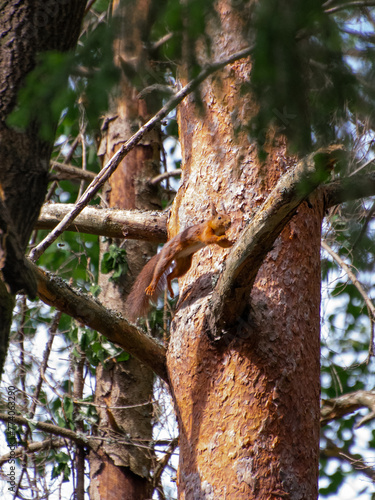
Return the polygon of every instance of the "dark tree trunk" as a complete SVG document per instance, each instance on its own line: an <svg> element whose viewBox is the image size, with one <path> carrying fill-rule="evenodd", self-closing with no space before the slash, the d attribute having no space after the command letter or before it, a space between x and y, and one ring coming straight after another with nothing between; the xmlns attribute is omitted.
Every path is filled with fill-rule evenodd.
<svg viewBox="0 0 375 500"><path fill-rule="evenodd" d="M0 339L1 345L6 346L9 327L10 310L9 305L13 301L4 295L24 289L33 297L36 292L35 280L23 265L23 255L46 193L50 157L52 145L40 138L37 124L30 125L26 130L22 131L8 127L6 123L7 118L16 105L18 91L22 86L27 75L35 67L37 54L50 50L66 51L74 47L78 37L86 1L68 0L41 0L29 1L3 0L0 11L0 170L0 268L6 285L0 284L3 290L1 304ZM0 359L0 370L2 370L4 359Z"/></svg>

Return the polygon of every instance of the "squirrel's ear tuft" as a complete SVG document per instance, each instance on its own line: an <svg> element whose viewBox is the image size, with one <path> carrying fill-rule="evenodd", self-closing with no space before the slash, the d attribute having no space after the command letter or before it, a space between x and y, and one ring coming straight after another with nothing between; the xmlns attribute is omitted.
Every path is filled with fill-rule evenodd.
<svg viewBox="0 0 375 500"><path fill-rule="evenodd" d="M211 210L212 216L216 216L217 214L216 208L213 202L211 200Z"/></svg>

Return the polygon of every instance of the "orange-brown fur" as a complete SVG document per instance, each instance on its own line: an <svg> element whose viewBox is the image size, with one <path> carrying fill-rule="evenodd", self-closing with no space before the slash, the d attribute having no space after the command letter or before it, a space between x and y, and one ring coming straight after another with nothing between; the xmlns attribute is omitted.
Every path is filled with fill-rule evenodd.
<svg viewBox="0 0 375 500"><path fill-rule="evenodd" d="M171 281L182 276L190 269L193 255L197 251L210 244L216 244L224 248L230 248L234 243L229 241L225 234L231 223L230 217L224 214L219 214L213 211L214 217L202 223L187 228L166 243L159 254L155 255L145 266L139 275L126 301L126 309L128 317L131 321L135 321L138 317L146 316L150 309L150 300L155 302L163 289L167 285L170 295L174 297Z"/></svg>

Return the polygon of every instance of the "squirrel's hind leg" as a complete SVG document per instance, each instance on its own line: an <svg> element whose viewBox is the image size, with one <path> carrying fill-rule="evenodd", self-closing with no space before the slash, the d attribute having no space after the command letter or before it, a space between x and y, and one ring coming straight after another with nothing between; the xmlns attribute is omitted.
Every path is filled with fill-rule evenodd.
<svg viewBox="0 0 375 500"><path fill-rule="evenodd" d="M174 294L171 283L174 278L178 278L184 275L190 269L192 261L193 254L187 256L179 258L180 259L175 259L175 265L171 273L167 275L167 284L168 290L172 298L174 297Z"/></svg>

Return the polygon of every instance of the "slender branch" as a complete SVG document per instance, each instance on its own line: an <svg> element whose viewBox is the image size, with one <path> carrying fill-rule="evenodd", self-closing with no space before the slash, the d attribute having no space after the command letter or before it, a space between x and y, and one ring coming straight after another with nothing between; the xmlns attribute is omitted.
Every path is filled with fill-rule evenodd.
<svg viewBox="0 0 375 500"><path fill-rule="evenodd" d="M96 173L80 168L78 168L72 165L55 161L51 161L51 166L52 164L53 169L60 173L60 175L53 176L55 175L51 174L50 176L50 180L72 179L85 180L90 182L96 177Z"/></svg>
<svg viewBox="0 0 375 500"><path fill-rule="evenodd" d="M85 447L81 445L76 445L75 456L76 483L75 485L76 493L75 491L76 500L84 500L84 483L85 461ZM73 382L73 398L75 399L82 398L84 387L84 371L86 356L79 348L78 351L80 356L75 364ZM76 421L76 428L77 432L82 433L84 432L84 423L79 417L79 410L78 405L73 404L73 417Z"/></svg>
<svg viewBox="0 0 375 500"><path fill-rule="evenodd" d="M196 78L192 80L178 92L144 125L124 144L118 150L87 188L74 207L45 239L30 252L30 259L33 261L37 260L42 253L60 236L65 229L94 197L102 186L108 179L116 169L125 156L140 142L144 135L153 129L155 125L168 115L184 98L192 92L211 74L221 69L225 66L239 59L249 56L254 47L249 47L236 53L224 60L212 64L203 69Z"/></svg>
<svg viewBox="0 0 375 500"><path fill-rule="evenodd" d="M334 13L339 11L342 10L353 7L359 7L361 8L375 6L375 2L373 1L359 0L358 1L354 1L343 3L340 5L325 9L326 14L327 13Z"/></svg>
<svg viewBox="0 0 375 500"><path fill-rule="evenodd" d="M156 42L152 44L151 49L151 51L155 51L161 46L168 41L174 36L174 34L170 32L165 35L160 39Z"/></svg>
<svg viewBox="0 0 375 500"><path fill-rule="evenodd" d="M19 458L23 456L25 452L28 453L34 453L53 448L54 449L60 448L66 445L66 440L62 438L49 438L42 441L35 442L28 444L27 448L20 446L10 453L5 454L0 457L0 466L7 462L12 458Z"/></svg>
<svg viewBox="0 0 375 500"><path fill-rule="evenodd" d="M84 14L85 17L87 14L88 13L95 2L97 0L90 0L86 6Z"/></svg>
<svg viewBox="0 0 375 500"><path fill-rule="evenodd" d="M37 283L37 293L40 299L47 304L56 308L102 334L112 342L118 345L134 356L151 369L164 380L168 383L168 376L166 366L166 352L165 348L124 319L117 313L111 311L89 296L70 287L61 279L42 270L29 261L28 266L35 276Z"/></svg>
<svg viewBox="0 0 375 500"><path fill-rule="evenodd" d="M369 358L375 354L374 343L375 312L375 307L371 300L354 273L352 271L350 266L335 252L332 249L329 245L322 240L321 246L338 264L346 273L351 281L363 298L365 302L368 312L369 320L370 318L371 332L369 350Z"/></svg>
<svg viewBox="0 0 375 500"><path fill-rule="evenodd" d="M48 365L49 357L51 353L53 342L58 328L62 313L59 310L54 316L51 326L48 330L50 336L44 350L42 363L39 370L39 378L37 383L33 392L33 401L30 409L30 413L31 417L34 417L36 411L37 401L38 401L43 382Z"/></svg>
<svg viewBox="0 0 375 500"><path fill-rule="evenodd" d="M160 243L167 241L167 213L155 211L122 210L118 209L104 209L94 206L87 206L65 230L98 235L114 238L119 238L136 239ZM72 210L73 204L51 204L43 205L38 221L36 225L36 229L52 229Z"/></svg>
<svg viewBox="0 0 375 500"><path fill-rule="evenodd" d="M327 447L321 451L321 455L328 459L333 457L350 464L356 471L361 473L365 475L373 481L375 481L375 469L369 465L366 464L362 458L358 458L358 455L351 454L349 450L342 448L337 447L335 443L331 440L327 439Z"/></svg>
<svg viewBox="0 0 375 500"><path fill-rule="evenodd" d="M6 413L0 413L0 421L6 422L10 422L14 424L24 425L31 429L30 425L34 428L47 433L61 437L66 438L78 444L85 446L90 446L89 442L91 438L87 438L83 435L75 432L69 429L60 427L50 423L42 422L35 420L31 420L21 416L17 415L11 415L11 416Z"/></svg>
<svg viewBox="0 0 375 500"><path fill-rule="evenodd" d="M345 394L338 397L327 400L322 400L321 417L321 426L325 426L330 421L341 418L346 415L363 408L368 408L371 412L364 417L354 426L357 428L361 426L365 423L375 418L375 391L369 391L359 390L352 393Z"/></svg>
<svg viewBox="0 0 375 500"><path fill-rule="evenodd" d="M177 437L172 440L169 444L168 448L165 453L163 457L158 461L155 467L152 480L154 489L157 488L160 482L161 476L171 457L179 443L179 438Z"/></svg>
<svg viewBox="0 0 375 500"><path fill-rule="evenodd" d="M295 167L282 176L263 204L257 212L248 227L244 229L235 245L231 249L225 264L225 269L220 275L208 306L206 315L207 329L215 340L220 340L229 326L235 322L242 313L259 269L264 259L282 230L293 216L297 208L322 181L324 171L328 176L329 168L341 157L343 149L341 145L334 145L311 154L297 163ZM301 189L302 182L305 187Z"/></svg>

